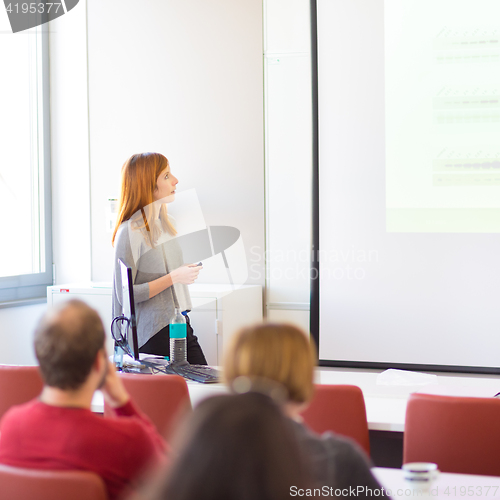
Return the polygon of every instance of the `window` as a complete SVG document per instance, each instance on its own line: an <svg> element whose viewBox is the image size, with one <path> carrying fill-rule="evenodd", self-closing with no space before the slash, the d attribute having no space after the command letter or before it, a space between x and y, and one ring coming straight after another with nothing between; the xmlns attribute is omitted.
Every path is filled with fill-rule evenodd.
<svg viewBox="0 0 500 500"><path fill-rule="evenodd" d="M4 31L0 33L0 58L2 66L2 77L0 81L0 247L0 303L46 296L46 286L52 284L51 207L50 188L49 94L48 83L48 33L45 25L28 31L12 34Z"/></svg>

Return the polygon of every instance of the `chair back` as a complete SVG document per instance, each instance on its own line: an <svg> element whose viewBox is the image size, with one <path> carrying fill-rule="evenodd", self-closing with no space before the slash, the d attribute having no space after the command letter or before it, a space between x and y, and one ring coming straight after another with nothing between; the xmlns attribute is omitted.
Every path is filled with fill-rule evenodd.
<svg viewBox="0 0 500 500"><path fill-rule="evenodd" d="M146 414L156 427L159 433L168 439L172 432L181 413L191 410L191 404L187 384L183 377L176 375L166 375L162 374L154 375L120 373L119 375L132 399L141 411ZM105 402L104 409L104 416L111 416L113 413Z"/></svg>
<svg viewBox="0 0 500 500"><path fill-rule="evenodd" d="M41 393L44 384L37 366L26 366L0 365L0 419L10 407L28 402L36 397Z"/></svg>
<svg viewBox="0 0 500 500"><path fill-rule="evenodd" d="M302 414L305 424L312 430L319 434L328 431L351 438L358 443L365 452L370 456L370 446L365 404L363 394L359 387L351 385L328 385L316 384L313 398L310 405Z"/></svg>
<svg viewBox="0 0 500 500"><path fill-rule="evenodd" d="M441 471L445 472L500 476L500 461L497 456L500 449L500 400L492 398L460 397L420 394L411 394L407 405L403 449L403 463L421 461L436 463Z"/></svg>
<svg viewBox="0 0 500 500"><path fill-rule="evenodd" d="M0 496L2 500L69 500L108 500L106 487L102 479L94 473L82 471L54 471L27 469L9 466L0 464Z"/></svg>

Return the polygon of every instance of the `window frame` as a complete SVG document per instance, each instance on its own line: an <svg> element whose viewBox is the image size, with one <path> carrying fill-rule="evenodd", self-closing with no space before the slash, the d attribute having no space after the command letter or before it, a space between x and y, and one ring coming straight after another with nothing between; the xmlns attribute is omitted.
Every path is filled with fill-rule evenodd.
<svg viewBox="0 0 500 500"><path fill-rule="evenodd" d="M29 82L35 87L37 103L35 146L31 152L38 158L38 189L34 189L36 196L43 197L42 204L43 210L38 210L38 224L41 244L43 235L44 246L40 245L40 261L45 263L45 272L8 276L0 276L0 308L18 305L33 302L38 302L47 296L47 286L53 285L52 246L52 213L51 180L50 133L50 105L49 74L49 36L47 24L29 30L37 33L36 55L36 82ZM30 35L17 35L13 34L10 36L32 36Z"/></svg>

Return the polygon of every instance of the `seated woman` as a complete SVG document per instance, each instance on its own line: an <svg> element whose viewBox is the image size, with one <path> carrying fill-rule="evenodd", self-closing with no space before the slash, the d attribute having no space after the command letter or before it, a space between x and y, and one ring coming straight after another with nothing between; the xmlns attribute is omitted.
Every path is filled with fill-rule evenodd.
<svg viewBox="0 0 500 500"><path fill-rule="evenodd" d="M235 337L225 357L224 374L227 383L238 391L241 384L245 385L245 379L252 379L260 386L265 379L281 385L286 389L286 399L281 406L284 413L293 423L294 430L303 451L308 458L316 489L326 486L342 489L361 486L379 491L377 496L384 496L385 492L370 471L370 465L363 451L351 440L329 433L319 436L302 425L300 415L312 397L314 388L313 384L314 370L316 363L315 350L310 340L303 331L291 325L281 324L263 324L243 329Z"/></svg>
<svg viewBox="0 0 500 500"><path fill-rule="evenodd" d="M185 421L177 440L177 456L166 474L162 471L149 489L133 499L150 500L276 500L289 499L292 491L309 488L308 472L291 423L283 414L271 398L260 393L251 392L243 394L215 396L202 401L194 410L190 418Z"/></svg>

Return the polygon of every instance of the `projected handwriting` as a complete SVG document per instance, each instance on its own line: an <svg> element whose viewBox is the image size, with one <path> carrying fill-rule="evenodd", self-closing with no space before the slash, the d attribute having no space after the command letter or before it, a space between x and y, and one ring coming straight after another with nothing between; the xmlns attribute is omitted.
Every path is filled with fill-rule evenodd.
<svg viewBox="0 0 500 500"><path fill-rule="evenodd" d="M443 28L433 41L433 46L435 57L435 61L439 64L444 64L495 63L500 62L500 27L447 27Z"/></svg>

